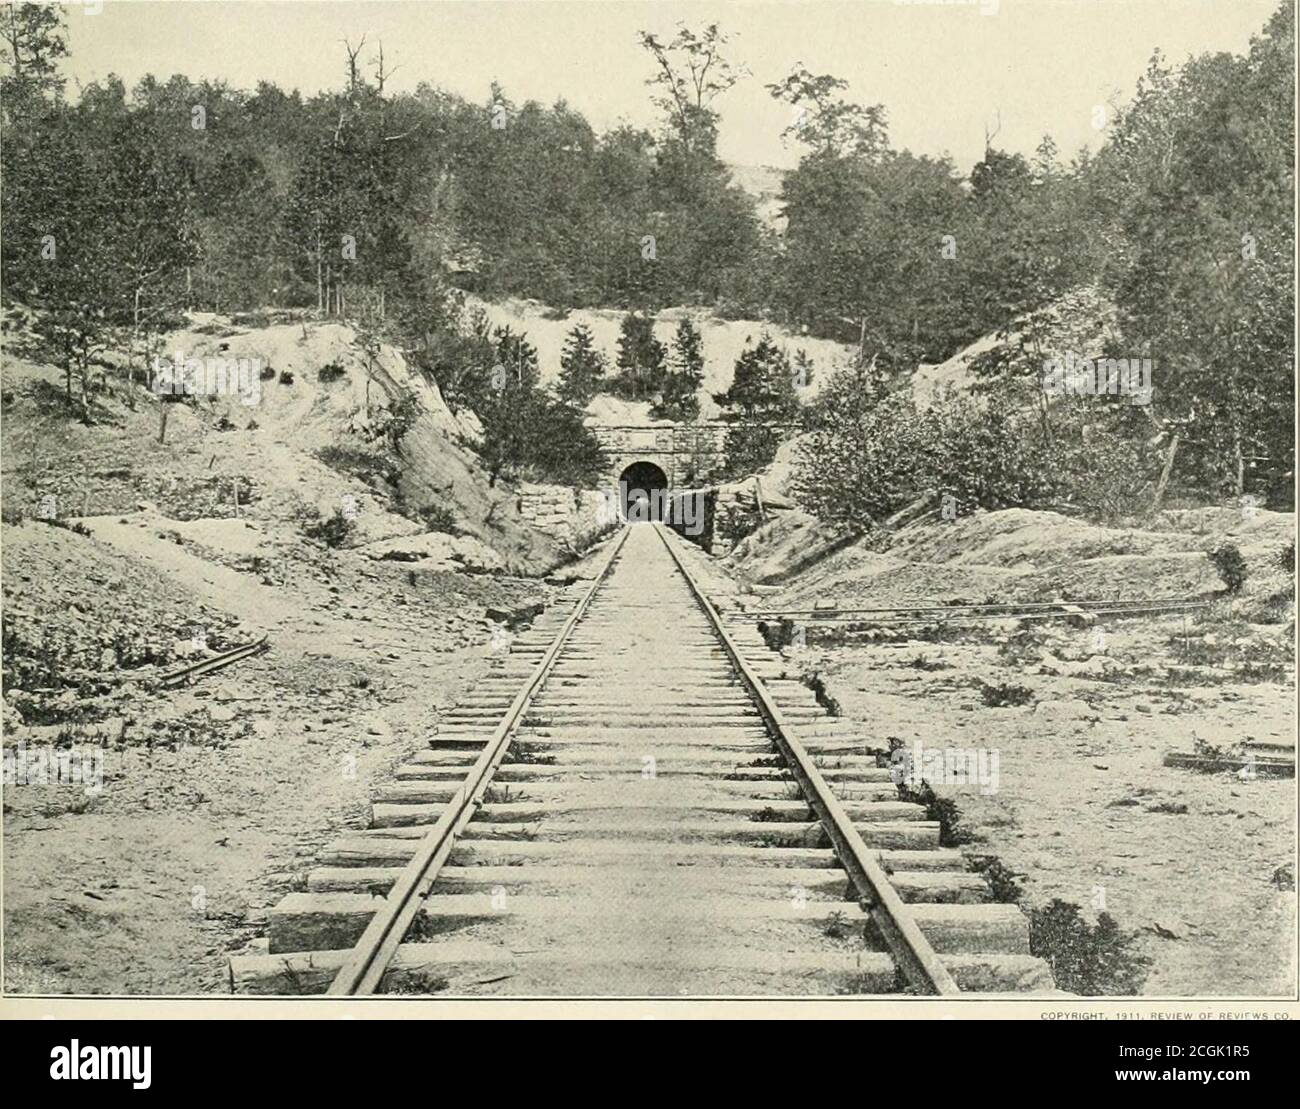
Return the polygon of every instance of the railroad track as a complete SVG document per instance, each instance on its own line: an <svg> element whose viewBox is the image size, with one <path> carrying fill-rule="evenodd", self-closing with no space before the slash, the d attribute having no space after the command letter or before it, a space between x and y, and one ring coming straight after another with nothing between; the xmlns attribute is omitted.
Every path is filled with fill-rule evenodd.
<svg viewBox="0 0 1300 1109"><path fill-rule="evenodd" d="M1126 600L1093 600L933 606L900 605L874 608L832 607L795 610L759 610L750 613L755 619L817 628L827 625L846 625L856 628L946 625L951 626L984 625L991 620L1015 620L1024 623L1035 620L1066 619L1092 621L1101 616L1156 616L1186 614L1211 607L1211 601L1188 599Z"/></svg>
<svg viewBox="0 0 1300 1109"><path fill-rule="evenodd" d="M168 689L190 683L196 679L269 649L268 636L264 635L259 639L250 643L230 648L211 657L200 660L161 676L158 682L161 688Z"/></svg>
<svg viewBox="0 0 1300 1109"><path fill-rule="evenodd" d="M289 894L269 914L265 953L231 958L231 986L236 992L546 996L955 993L1052 989L1051 971L1028 951L1027 920L1016 906L991 903L984 878L965 869L960 852L939 846L939 827L920 806L899 800L889 769L879 764L889 745L827 715L741 613L729 624L708 601L690 567L701 554L659 524L625 528L610 542L596 576L516 639L505 664L450 713L436 735L375 794L369 830L346 835L321 854L302 891Z"/></svg>

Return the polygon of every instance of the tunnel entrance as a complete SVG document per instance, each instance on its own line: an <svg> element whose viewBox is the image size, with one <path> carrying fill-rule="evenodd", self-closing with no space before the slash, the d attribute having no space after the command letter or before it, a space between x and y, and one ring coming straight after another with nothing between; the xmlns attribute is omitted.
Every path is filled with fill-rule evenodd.
<svg viewBox="0 0 1300 1109"><path fill-rule="evenodd" d="M641 461L629 465L621 474L619 480L619 500L621 515L628 523L660 522L668 517L668 478L662 469L653 463Z"/></svg>

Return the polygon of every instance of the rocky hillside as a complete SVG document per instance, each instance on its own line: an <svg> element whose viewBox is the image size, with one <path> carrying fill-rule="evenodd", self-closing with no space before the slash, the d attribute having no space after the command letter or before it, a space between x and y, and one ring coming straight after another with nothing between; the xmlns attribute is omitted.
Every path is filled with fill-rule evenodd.
<svg viewBox="0 0 1300 1109"><path fill-rule="evenodd" d="M188 329L165 337L163 357L248 359L256 369L255 404L238 395L195 398L188 403L163 405L147 390L115 381L109 392L93 394L90 426L67 419L60 396L62 375L52 366L10 357L4 371L5 503L13 511L35 516L45 497L55 497L59 516L84 516L135 510L142 501L162 516L180 521L235 515L236 486L242 515L274 530L300 531L304 520L342 512L352 520L347 547L437 530L445 539L467 538L488 564L510 565L528 573L543 571L566 557L559 542L525 522L508 482L493 488L465 436L473 430L451 414L435 386L410 371L399 353L384 344L369 358L351 328L339 323L287 322L245 327L216 317L194 317ZM395 448L397 420L407 419L409 429ZM158 441L165 408L165 440Z"/></svg>

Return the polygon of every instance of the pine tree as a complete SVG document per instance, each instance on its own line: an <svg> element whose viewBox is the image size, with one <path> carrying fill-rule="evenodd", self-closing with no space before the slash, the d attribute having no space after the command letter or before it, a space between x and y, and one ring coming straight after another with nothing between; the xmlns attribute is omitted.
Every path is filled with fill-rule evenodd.
<svg viewBox="0 0 1300 1109"><path fill-rule="evenodd" d="M629 312L621 323L617 364L620 371L617 381L621 395L633 400L642 400L660 391L663 385L665 348L653 335L654 316Z"/></svg>
<svg viewBox="0 0 1300 1109"><path fill-rule="evenodd" d="M723 418L735 425L728 431L726 443L727 473L737 475L757 471L772 462L787 427L799 413L799 403L794 389L792 369L784 351L776 345L769 334L764 332L756 345L743 351L736 363L732 385L725 393L715 394L714 399L724 410Z"/></svg>
<svg viewBox="0 0 1300 1109"><path fill-rule="evenodd" d="M562 399L578 408L583 408L601 388L605 369L605 357L594 345L594 339L588 327L579 324L570 331L561 358L561 371L557 392Z"/></svg>
<svg viewBox="0 0 1300 1109"><path fill-rule="evenodd" d="M667 372L664 376L661 399L651 412L657 417L679 421L692 421L699 416L698 392L704 381L704 363L701 334L689 319L682 319L672 340L672 349Z"/></svg>
<svg viewBox="0 0 1300 1109"><path fill-rule="evenodd" d="M526 333L516 335L508 325L496 329L493 335L497 363L493 373L499 373L497 366L504 371L506 381L522 389L530 390L536 387L540 378L537 349L527 342Z"/></svg>

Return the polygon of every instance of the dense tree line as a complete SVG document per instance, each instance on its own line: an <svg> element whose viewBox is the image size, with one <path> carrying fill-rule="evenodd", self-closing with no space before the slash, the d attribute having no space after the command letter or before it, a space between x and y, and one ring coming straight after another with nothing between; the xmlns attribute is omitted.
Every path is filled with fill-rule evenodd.
<svg viewBox="0 0 1300 1109"><path fill-rule="evenodd" d="M1096 517L1132 515L1162 506L1172 488L1192 497L1226 496L1285 509L1294 505L1294 16L1283 4L1243 55L1211 54L1171 68L1157 52L1130 103L1116 111L1099 152L1062 167L1048 139L1031 161L990 148L962 187L948 165L885 150L882 113L862 114L833 98L839 82L805 78L774 89L774 94L811 108L802 136L811 149L785 184L790 208L784 299L796 319L861 343L859 362L836 373L809 420L811 433L800 452L799 481L804 502L819 514L862 530L929 489L942 494L950 512L1021 505L1078 509ZM1092 286L1118 309L1118 334L1101 354L1110 359L1150 359L1153 393L1149 405L1110 396L1048 396L1043 387L1045 360L1065 355L1049 306L1068 290ZM999 329L1005 342L975 361L980 383L970 396L943 396L924 407L912 400L906 373L922 360L935 362L969 339Z"/></svg>
<svg viewBox="0 0 1300 1109"><path fill-rule="evenodd" d="M146 78L130 91L114 77L66 97L58 69L66 50L59 8L9 3L0 12L5 170L3 181L5 295L45 309L48 335L66 368L68 394L87 389L106 328L128 331L137 352L182 309L309 308L382 330L459 405L500 412L506 391L493 384L511 343L461 308L458 291L535 297L561 308L601 305L630 309L612 365L579 336L566 356L561 402L575 410L599 388L653 403L657 415L691 419L702 374L698 336L680 330L669 349L649 330L654 311L668 304L697 304L847 341L892 390L920 362L940 361L977 336L1005 327L1011 344L979 367L990 395L1039 413L1029 424L1056 443L1095 435L1098 418L1047 412L1035 383L1044 360L1034 315L1070 290L1093 285L1119 308L1117 357L1150 356L1156 365L1156 401L1099 421L1155 472L1160 498L1167 484L1285 499L1295 458L1290 407L1293 348L1293 13L1284 3L1242 56L1216 54L1170 68L1157 54L1131 102L1111 116L1099 151L1065 162L1048 136L1031 158L997 149L995 128L967 179L948 161L892 148L885 106L853 103L843 80L798 66L767 89L797 114L787 135L804 153L782 184L783 231L765 228L717 155L718 101L742 77L717 26L641 38L658 128L619 127L600 135L568 104L517 103L498 85L481 104L427 85L395 95L380 44L347 44L339 89L307 97L264 82L251 91L182 77ZM739 370L727 412L737 422L737 456L759 465L773 448L745 425L786 420L781 405L747 411ZM762 378L780 352L755 351L742 372ZM516 375L511 388L535 401L540 388Z"/></svg>
<svg viewBox="0 0 1300 1109"><path fill-rule="evenodd" d="M265 83L248 92L217 82L146 78L130 91L116 78L86 87L75 102L64 97L53 63L64 51L60 12L47 6L16 4L5 9L13 29L5 82L6 161L4 262L13 296L43 292L49 274L39 251L50 224L69 249L116 258L115 244L92 242L124 207L182 243L139 261L139 270L156 283L146 300L167 297L190 308L224 311L297 306L350 316L368 308L384 316L433 275L484 295L526 295L561 306L713 303L733 270L749 266L761 240L750 199L731 182L715 151L716 119L706 90L688 95L659 133L623 127L600 136L567 104L516 103L497 85L480 105L424 84L408 95L388 92L380 53L368 73L364 45L348 48L343 88L306 98ZM664 46L647 35L648 50L678 82L676 55L720 51L722 35L713 31ZM98 203L88 210L82 196L55 197L48 171L62 165L61 180L95 181ZM60 212L82 214L66 227L57 222ZM131 242L135 226L116 230L116 236ZM120 171L103 182L105 164Z"/></svg>

